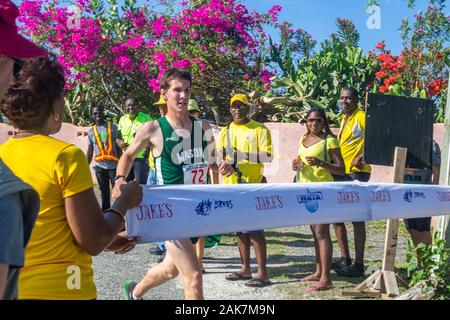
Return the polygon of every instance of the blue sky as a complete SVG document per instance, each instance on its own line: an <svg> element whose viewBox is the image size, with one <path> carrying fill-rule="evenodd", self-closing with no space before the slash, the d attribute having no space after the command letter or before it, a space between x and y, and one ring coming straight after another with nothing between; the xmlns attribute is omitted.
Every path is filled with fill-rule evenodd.
<svg viewBox="0 0 450 320"><path fill-rule="evenodd" d="M370 30L366 25L366 21L370 15L366 12L366 0L257 0L244 0L243 3L251 10L266 11L275 4L282 5L283 9L280 14L280 21L286 20L293 23L295 28L302 28L311 34L313 38L319 42L327 38L331 33L336 31L335 22L338 17L351 19L356 25L361 35L360 45L366 52L374 48L375 45L382 40L385 40L388 48L395 54L401 53L402 45L399 29L402 18L408 18L411 22L415 14L421 9L425 11L428 4L428 0L417 0L415 8L409 9L407 5L407 0L379 0L380 6L380 14L381 28ZM445 10L450 13L449 6Z"/></svg>
<svg viewBox="0 0 450 320"><path fill-rule="evenodd" d="M416 7L410 10L407 5L408 0L378 0L380 4L380 15L381 29L369 29L366 24L367 20L370 15L366 11L366 6L367 0L241 0L250 11L257 10L261 12L266 12L275 4L282 6L283 9L280 14L280 21L288 21L294 24L294 28L301 28L309 32L316 41L320 42L328 37L331 33L336 31L335 21L338 17L351 19L356 25L361 35L360 45L365 52L374 48L376 44L382 40L386 40L387 48L392 50L393 54L399 54L402 48L400 33L398 29L403 18L408 18L412 21L415 13L421 10L425 10L428 4L428 0L416 0ZM448 16L450 13L450 9L448 6L446 9ZM20 0L12 0L19 5ZM159 0L151 0L156 3ZM275 40L277 36L273 36Z"/></svg>

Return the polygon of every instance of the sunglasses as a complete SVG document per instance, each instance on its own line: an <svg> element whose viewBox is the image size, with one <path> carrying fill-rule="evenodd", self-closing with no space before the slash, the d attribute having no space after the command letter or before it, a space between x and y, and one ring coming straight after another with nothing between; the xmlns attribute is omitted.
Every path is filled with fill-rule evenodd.
<svg viewBox="0 0 450 320"><path fill-rule="evenodd" d="M307 121L309 123L317 122L319 123L323 123L323 119L321 118L308 118Z"/></svg>

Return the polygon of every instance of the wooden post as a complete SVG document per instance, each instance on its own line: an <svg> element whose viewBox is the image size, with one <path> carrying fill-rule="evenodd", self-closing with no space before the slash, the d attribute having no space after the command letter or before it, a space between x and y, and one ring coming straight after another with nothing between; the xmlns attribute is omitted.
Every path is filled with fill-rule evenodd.
<svg viewBox="0 0 450 320"><path fill-rule="evenodd" d="M406 282L395 273L395 260L397 244L399 220L388 220L387 223L383 261L381 270L377 271L356 287L356 291L352 292L344 291L340 293L345 296L361 296L365 293L369 296L382 296L386 298L392 298L399 295L397 280L398 278L400 285L408 287L407 286ZM407 154L407 148L396 147L394 157L394 183L403 183Z"/></svg>
<svg viewBox="0 0 450 320"><path fill-rule="evenodd" d="M441 167L439 181L439 185L449 185L450 179L450 90L448 90L447 103L445 112L444 129L444 138L442 150L441 161ZM441 239L447 240L446 246L450 248L450 233L449 222L450 216L440 216L437 230L438 229ZM450 71L449 73L449 88L450 86Z"/></svg>

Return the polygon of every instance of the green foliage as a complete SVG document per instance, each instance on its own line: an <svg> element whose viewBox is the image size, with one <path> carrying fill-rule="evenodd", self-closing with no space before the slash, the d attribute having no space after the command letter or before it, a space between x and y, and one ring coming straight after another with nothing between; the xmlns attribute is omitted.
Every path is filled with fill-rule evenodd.
<svg viewBox="0 0 450 320"><path fill-rule="evenodd" d="M356 43L359 36L357 30L352 28L350 21L343 19L338 22L338 28L341 22L346 26L338 29L346 30L339 36L331 34L331 39L322 44L322 50L309 57L303 57L296 65L289 55L290 51L285 48L283 43L277 47L272 46L271 57L272 61L276 63L284 76L272 78L272 88L264 97L260 98L260 104L273 106L274 111L271 117L273 121L292 122L298 122L307 112L310 108L317 107L324 108L332 124L337 124L339 111L336 105L341 91L346 87L355 87L361 94L361 99L374 78L375 74L376 62L370 60L368 56L362 55L362 49L348 44Z"/></svg>
<svg viewBox="0 0 450 320"><path fill-rule="evenodd" d="M421 282L425 282L425 288L432 288L434 292L432 298L438 300L446 300L450 299L450 248L446 248L446 241L439 238L437 233L434 233L434 244L430 246L420 244L415 248L411 240L408 241L408 251L407 255L408 267L408 275L411 279L410 286L413 286ZM417 263L421 267L417 269Z"/></svg>
<svg viewBox="0 0 450 320"><path fill-rule="evenodd" d="M372 6L380 6L379 1L377 0L367 0L367 7ZM416 0L408 0L408 4L407 4L409 8L414 8L415 6ZM441 1L443 0L439 0Z"/></svg>

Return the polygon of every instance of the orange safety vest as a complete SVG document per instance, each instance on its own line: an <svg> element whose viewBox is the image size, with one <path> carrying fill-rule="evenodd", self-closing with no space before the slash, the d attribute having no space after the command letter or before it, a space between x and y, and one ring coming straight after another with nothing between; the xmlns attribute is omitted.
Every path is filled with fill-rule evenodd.
<svg viewBox="0 0 450 320"><path fill-rule="evenodd" d="M111 121L107 121L107 142L106 149L102 142L96 125L93 126L94 135L95 137L99 152L99 153L94 159L98 162L104 160L109 160L117 162L119 161L119 157L112 151L113 147L112 134L112 123Z"/></svg>

